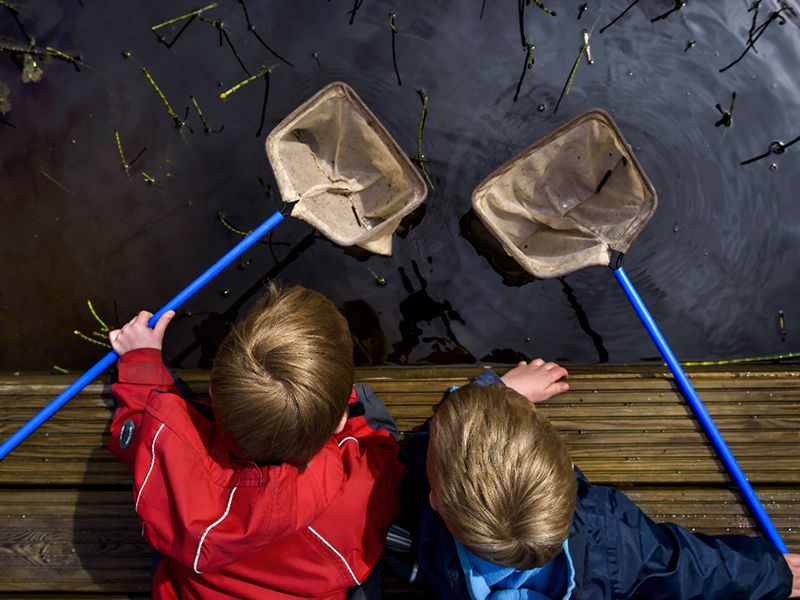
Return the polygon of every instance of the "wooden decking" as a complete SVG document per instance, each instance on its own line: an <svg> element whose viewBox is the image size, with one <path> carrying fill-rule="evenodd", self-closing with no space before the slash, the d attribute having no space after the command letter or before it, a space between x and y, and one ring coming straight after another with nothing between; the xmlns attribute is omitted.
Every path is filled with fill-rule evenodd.
<svg viewBox="0 0 800 600"><path fill-rule="evenodd" d="M106 449L111 402L107 383L96 382L87 388L0 464L0 598L55 598L71 592L98 598L148 597L151 556L140 535L140 526L132 509L131 478ZM571 368L571 392L541 405L566 439L574 460L592 481L622 488L656 520L668 520L708 533L755 533L754 525L664 367ZM688 374L790 548L800 548L800 366L693 370ZM406 433L425 421L447 386L463 384L481 369L465 368L387 368L358 370L358 380L371 384ZM0 375L0 439L5 439L72 380L70 376L22 373ZM181 374L200 396L208 385L206 372L186 372Z"/></svg>

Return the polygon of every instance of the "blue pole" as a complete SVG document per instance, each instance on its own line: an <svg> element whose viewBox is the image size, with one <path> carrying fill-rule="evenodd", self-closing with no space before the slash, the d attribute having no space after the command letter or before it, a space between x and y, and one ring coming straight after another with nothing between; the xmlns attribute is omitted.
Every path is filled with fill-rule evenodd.
<svg viewBox="0 0 800 600"><path fill-rule="evenodd" d="M652 317L623 268L619 267L612 271L627 297L674 376L676 381L729 473L737 485L766 536L782 554L788 553L788 549L725 441Z"/></svg>
<svg viewBox="0 0 800 600"><path fill-rule="evenodd" d="M154 314L147 324L152 328L161 316L169 310L175 310L261 238L285 218L280 212L276 212L246 236L236 245ZM117 353L112 350L101 359L52 401L0 446L0 460L4 459L10 452L86 386L97 377L118 358Z"/></svg>

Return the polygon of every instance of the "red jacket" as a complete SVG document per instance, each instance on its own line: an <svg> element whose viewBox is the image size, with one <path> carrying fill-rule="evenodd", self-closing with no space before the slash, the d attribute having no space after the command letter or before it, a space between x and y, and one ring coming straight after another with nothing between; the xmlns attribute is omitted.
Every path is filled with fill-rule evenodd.
<svg viewBox="0 0 800 600"><path fill-rule="evenodd" d="M163 557L153 575L153 598L305 598L344 599L347 589L364 581L380 557L389 523L400 513L397 491L402 473L396 440L384 429L372 429L363 415L349 418L343 431L332 437L302 472L289 464L262 467L231 455L228 444L210 418L181 397L174 378L163 364L160 351L144 348L126 353L120 360L118 381L111 389L119 404L112 422L110 448L134 474L134 506L143 524L143 537ZM355 390L349 402L357 402Z"/></svg>

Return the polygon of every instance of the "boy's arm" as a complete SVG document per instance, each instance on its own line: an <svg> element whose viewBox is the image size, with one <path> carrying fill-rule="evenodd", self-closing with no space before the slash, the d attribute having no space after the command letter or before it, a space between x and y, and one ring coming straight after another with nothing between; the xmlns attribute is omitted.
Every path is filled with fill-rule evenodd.
<svg viewBox="0 0 800 600"><path fill-rule="evenodd" d="M606 505L609 513L607 526L610 564L609 568L621 598L634 595L651 598L759 598L770 599L787 598L793 590L793 571L800 571L800 564L790 569L787 559L765 538L734 535L714 536L691 532L673 523L655 523L624 494L611 488L605 488L607 492Z"/></svg>
<svg viewBox="0 0 800 600"><path fill-rule="evenodd" d="M164 391L179 394L178 388L172 375L163 363L161 349L164 331L174 315L171 311L162 316L152 330L146 325L152 313L142 311L122 328L109 332L109 338L115 351L121 356L118 366L118 377L111 390L117 405L111 424L111 436L109 448L128 468L132 468L132 460L136 454L130 446L137 442L139 436L135 435L141 424L143 411L152 391Z"/></svg>

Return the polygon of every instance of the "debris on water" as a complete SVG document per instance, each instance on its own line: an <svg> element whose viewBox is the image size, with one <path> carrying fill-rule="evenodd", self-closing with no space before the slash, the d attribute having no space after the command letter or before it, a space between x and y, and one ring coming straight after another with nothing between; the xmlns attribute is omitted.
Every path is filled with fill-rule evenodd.
<svg viewBox="0 0 800 600"><path fill-rule="evenodd" d="M270 80L271 74L269 71L264 74L265 87L262 105L261 116L259 125L257 130L254 137L260 137L262 132L265 120L266 110L269 96L270 84Z"/></svg>
<svg viewBox="0 0 800 600"><path fill-rule="evenodd" d="M0 81L0 114L6 114L10 111L12 107L10 99L10 90L4 82Z"/></svg>
<svg viewBox="0 0 800 600"><path fill-rule="evenodd" d="M539 104L537 107L537 111L540 112L544 112L546 109L546 105L544 104Z"/></svg>
<svg viewBox="0 0 800 600"><path fill-rule="evenodd" d="M734 61L719 70L720 73L725 71L732 67L742 60L750 50L756 51L754 46L758 40L765 32L772 23L776 21L781 25L785 24L788 21L782 13L787 12L793 16L797 16L797 12L794 8L787 4L782 2L779 9L771 12L767 18L763 23L756 25L757 18L761 3L761 0L756 0L748 11L753 13L752 23L748 33L748 37L743 51Z"/></svg>
<svg viewBox="0 0 800 600"><path fill-rule="evenodd" d="M22 81L24 83L36 83L40 81L45 73L42 71L36 58L29 54L25 54L23 58Z"/></svg>
<svg viewBox="0 0 800 600"><path fill-rule="evenodd" d="M55 364L51 366L52 370L58 373L65 374L69 374L70 370Z"/></svg>
<svg viewBox="0 0 800 600"><path fill-rule="evenodd" d="M396 38L398 31L396 24L396 11L390 11L388 17L388 21L391 32L392 58L394 69L399 87L402 83L397 63L396 46Z"/></svg>
<svg viewBox="0 0 800 600"><path fill-rule="evenodd" d="M613 25L618 21L641 0L634 0L631 4L626 7L621 13L605 26L599 30L600 35L607 29Z"/></svg>
<svg viewBox="0 0 800 600"><path fill-rule="evenodd" d="M673 8L662 14L658 16L651 19L651 23L654 23L660 20L666 19L668 17L673 13L678 11L682 9L686 4L686 0L675 0Z"/></svg>
<svg viewBox="0 0 800 600"><path fill-rule="evenodd" d="M673 233L677 233L679 231L679 227L677 223L675 223L675 225L673 227Z"/></svg>
<svg viewBox="0 0 800 600"><path fill-rule="evenodd" d="M526 343L528 343L532 340L531 339L530 337L526 337L525 340Z"/></svg>
<svg viewBox="0 0 800 600"><path fill-rule="evenodd" d="M252 75L242 60L238 52L232 42L223 21L218 19L210 19L204 16L200 16L200 20L214 27L218 32L219 46L223 47L223 38L228 45L234 55L235 59L247 75Z"/></svg>
<svg viewBox="0 0 800 600"><path fill-rule="evenodd" d="M716 109L720 112L721 118L715 123L715 127L724 126L729 128L732 124L732 117L735 104L736 100L736 92L734 91L731 96L731 101L730 108L726 111L723 110L720 104L715 105Z"/></svg>
<svg viewBox="0 0 800 600"><path fill-rule="evenodd" d="M589 38L588 31L584 30L582 31L586 34L583 37L583 42L580 48L577 56L570 71L567 79L554 109L554 114L556 114L563 98L569 95L574 79L576 73L582 57L587 50ZM632 72L628 73L632 75Z"/></svg>
<svg viewBox="0 0 800 600"><path fill-rule="evenodd" d="M585 46L585 52L586 60L589 65L592 65L594 61L592 56L590 42L590 34L588 30L584 29L582 32L583 38L583 42Z"/></svg>
<svg viewBox="0 0 800 600"><path fill-rule="evenodd" d="M203 112L202 111L194 96L190 94L190 98L194 106L203 126L205 133L219 133L224 130L224 124L218 129L212 130L209 126Z"/></svg>
<svg viewBox="0 0 800 600"><path fill-rule="evenodd" d="M274 69L278 65L272 65L268 67L264 67L257 73L238 83L231 88L219 94L220 100L226 100L231 95L238 91L246 85L267 74Z"/></svg>
<svg viewBox="0 0 800 600"><path fill-rule="evenodd" d="M220 295L223 297L229 297L231 294L231 290L227 288L220 290Z"/></svg>
<svg viewBox="0 0 800 600"><path fill-rule="evenodd" d="M769 144L767 151L759 155L741 162L740 165L745 165L765 158L772 154L780 155L784 153L786 149L800 140L800 135L786 143L779 140L775 140ZM770 166L771 170L776 170L778 165L774 164Z"/></svg>
<svg viewBox="0 0 800 600"><path fill-rule="evenodd" d="M144 66L135 61L140 67L143 73L163 103L169 115L175 124L176 128L180 129L186 126L186 120L188 116L189 107L187 105L185 115L183 119L175 112L164 94L152 76L149 70ZM129 52L123 52L123 57L135 60Z"/></svg>
<svg viewBox="0 0 800 600"><path fill-rule="evenodd" d="M227 229L232 232L236 234L244 237L250 233L249 231L244 231L232 225L227 219L223 212L219 211L217 215L218 221Z"/></svg>
<svg viewBox="0 0 800 600"><path fill-rule="evenodd" d="M241 271L245 270L246 268L247 267L255 261L255 259L251 258L245 259L244 257L240 257L240 259L237 266L237 269Z"/></svg>
<svg viewBox="0 0 800 600"><path fill-rule="evenodd" d="M245 17L247 23L248 29L265 49L273 55L277 59L293 68L293 64L279 54L264 41L258 33L255 27L251 21L247 7L246 0L238 0L242 6Z"/></svg>
<svg viewBox="0 0 800 600"><path fill-rule="evenodd" d="M533 0L535 5L543 11L551 16L555 17L558 14L553 10L544 6L542 0ZM530 4L530 0L526 0L526 4Z"/></svg>
<svg viewBox="0 0 800 600"><path fill-rule="evenodd" d="M684 49L684 52L688 52L687 51L695 46L696 42L695 40L688 40L686 46Z"/></svg>
<svg viewBox="0 0 800 600"><path fill-rule="evenodd" d="M319 69L320 67L321 69L321 64L318 57L318 53L317 51L313 51L310 56L314 59Z"/></svg>
<svg viewBox="0 0 800 600"><path fill-rule="evenodd" d="M73 334L88 342L102 347L109 348L113 347L109 343L101 341L84 334L78 330L74 330Z"/></svg>
<svg viewBox="0 0 800 600"><path fill-rule="evenodd" d="M90 299L87 299L87 303L89 310L91 314L100 326L102 332L109 332L110 328L100 317L94 307Z"/></svg>
<svg viewBox="0 0 800 600"><path fill-rule="evenodd" d="M353 8L347 13L351 17L349 22L350 26L354 24L354 20L357 12L363 3L364 0L354 0Z"/></svg>
<svg viewBox="0 0 800 600"><path fill-rule="evenodd" d="M482 3L479 19L482 20L484 13L486 4L486 0L483 0Z"/></svg>
<svg viewBox="0 0 800 600"><path fill-rule="evenodd" d="M153 26L150 29L159 41L164 44L167 48L171 48L194 20L205 12L218 6L216 2L177 17L168 20ZM158 29L177 23L184 20L187 20L173 38L172 40L168 41L157 32Z"/></svg>
<svg viewBox="0 0 800 600"><path fill-rule="evenodd" d="M769 170L774 171L775 171L778 169L778 165L775 163L771 163L769 166Z"/></svg>
<svg viewBox="0 0 800 600"><path fill-rule="evenodd" d="M155 178L150 175L144 171L141 171L144 180L147 185L154 185L157 183Z"/></svg>
<svg viewBox="0 0 800 600"><path fill-rule="evenodd" d="M411 157L411 160L417 163L420 168L427 183L431 190L435 192L435 187L431 180L425 165L428 161L422 151L424 125L427 117L427 111L428 97L423 88L418 88L417 93L420 98L422 103L422 107L418 130L417 147L418 151L416 155Z"/></svg>
<svg viewBox="0 0 800 600"><path fill-rule="evenodd" d="M588 3L583 3L585 4L580 5L578 9L577 20L580 20L583 14L587 11L588 7Z"/></svg>
<svg viewBox="0 0 800 600"><path fill-rule="evenodd" d="M779 310L777 313L777 318L778 328L782 343L786 338L785 318L785 314L783 310Z"/></svg>
<svg viewBox="0 0 800 600"><path fill-rule="evenodd" d="M523 65L523 69L517 84L515 95L513 99L515 103L518 99L519 95L524 78L528 70L532 69L534 65L534 58L533 51L535 48L533 44L525 43L526 53L525 61Z"/></svg>
<svg viewBox="0 0 800 600"><path fill-rule="evenodd" d="M386 281L382 276L378 275L375 271L368 267L367 268L367 269L373 277L375 282L378 287L382 287L386 286L387 282Z"/></svg>
<svg viewBox="0 0 800 600"><path fill-rule="evenodd" d="M39 170L41 174L51 182L69 195L74 196L75 194L71 189L57 179L42 168L40 166Z"/></svg>

